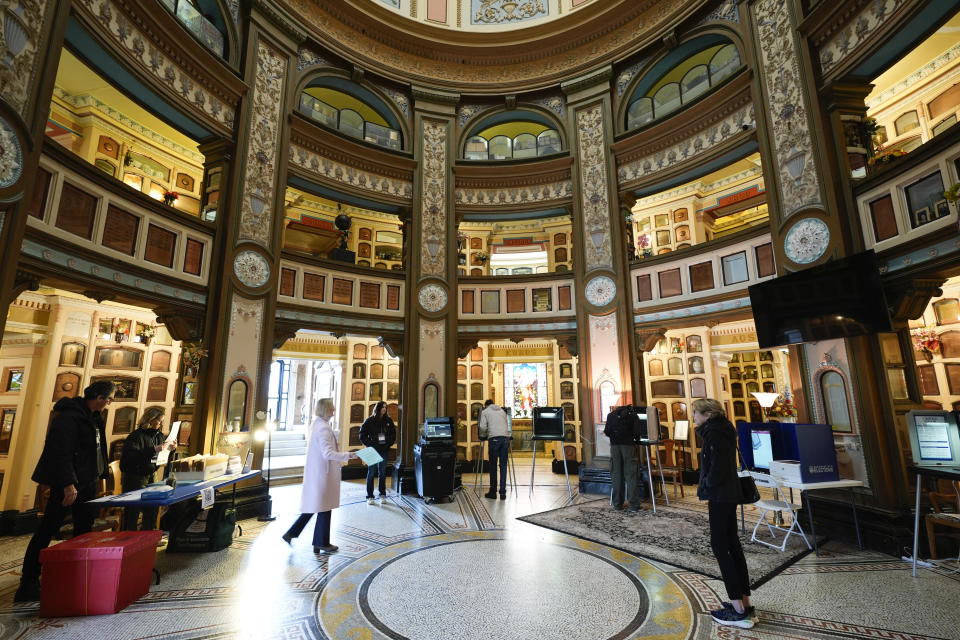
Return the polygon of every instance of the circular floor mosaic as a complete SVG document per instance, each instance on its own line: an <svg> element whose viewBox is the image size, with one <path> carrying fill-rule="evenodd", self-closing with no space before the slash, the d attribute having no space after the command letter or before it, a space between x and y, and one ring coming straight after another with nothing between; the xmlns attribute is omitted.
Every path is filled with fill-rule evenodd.
<svg viewBox="0 0 960 640"><path fill-rule="evenodd" d="M641 559L603 546L572 539L547 542L538 537L504 537L502 532L483 532L472 534L449 534L397 544L359 559L331 578L320 597L318 616L329 638L349 637L412 638L567 638L571 639L636 638L652 635L662 638L684 638L692 623L690 607L679 588L667 575ZM595 597L599 594L618 593L617 602Z"/></svg>

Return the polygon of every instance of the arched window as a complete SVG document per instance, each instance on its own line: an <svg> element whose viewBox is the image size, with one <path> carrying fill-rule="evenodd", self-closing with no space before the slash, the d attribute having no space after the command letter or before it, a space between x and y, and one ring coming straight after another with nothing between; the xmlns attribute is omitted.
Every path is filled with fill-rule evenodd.
<svg viewBox="0 0 960 640"><path fill-rule="evenodd" d="M339 114L339 118L338 129L350 136L362 139L364 134L364 119L359 113L351 109L342 109Z"/></svg>
<svg viewBox="0 0 960 640"><path fill-rule="evenodd" d="M710 85L706 65L698 65L689 70L683 77L681 81L681 94L682 102L686 104L707 91Z"/></svg>
<svg viewBox="0 0 960 640"><path fill-rule="evenodd" d="M679 83L669 83L660 88L653 96L654 113L656 118L661 118L678 108L681 103L680 96Z"/></svg>
<svg viewBox="0 0 960 640"><path fill-rule="evenodd" d="M424 385L423 390L423 419L439 417L439 401L440 391L439 386L435 383L431 382Z"/></svg>
<svg viewBox="0 0 960 640"><path fill-rule="evenodd" d="M849 432L853 431L844 379L842 375L835 371L827 371L820 377L820 383L827 423L833 426L834 431Z"/></svg>
<svg viewBox="0 0 960 640"><path fill-rule="evenodd" d="M561 152L561 142L559 134L556 130L549 129L540 133L537 138L537 155L542 156Z"/></svg>
<svg viewBox="0 0 960 640"><path fill-rule="evenodd" d="M484 160L488 159L488 144L486 139L480 136L473 136L468 139L465 148L464 157L468 160Z"/></svg>
<svg viewBox="0 0 960 640"><path fill-rule="evenodd" d="M728 44L717 51L714 55L709 64L710 78L711 85L715 85L733 73L734 70L740 66L740 60L737 48L732 44Z"/></svg>
<svg viewBox="0 0 960 640"><path fill-rule="evenodd" d="M499 135L493 137L489 142L489 159L508 159L512 158L512 142L510 138L504 135Z"/></svg>
<svg viewBox="0 0 960 640"><path fill-rule="evenodd" d="M917 112L913 110L905 113L896 119L894 123L895 129L898 136L917 128L920 126Z"/></svg>
<svg viewBox="0 0 960 640"><path fill-rule="evenodd" d="M630 105L627 114L627 128L630 129L640 126L654 119L652 99L648 97L641 97Z"/></svg>
<svg viewBox="0 0 960 640"><path fill-rule="evenodd" d="M527 133L523 133L516 136L513 140L513 158L525 158L536 157L537 153L537 139L533 134Z"/></svg>
<svg viewBox="0 0 960 640"><path fill-rule="evenodd" d="M934 303L933 307L937 320L938 325L950 324L960 322L960 306L957 299L944 299Z"/></svg>

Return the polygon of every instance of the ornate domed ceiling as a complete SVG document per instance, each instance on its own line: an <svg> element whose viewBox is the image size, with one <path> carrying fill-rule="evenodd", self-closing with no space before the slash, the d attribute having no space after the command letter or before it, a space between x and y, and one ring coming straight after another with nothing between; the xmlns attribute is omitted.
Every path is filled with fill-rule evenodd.
<svg viewBox="0 0 960 640"><path fill-rule="evenodd" d="M706 0L589 0L573 5L578 0L510 0L448 0L438 3L445 8L442 23L427 17L430 0L389 0L280 0L312 37L361 68L402 81L456 89L473 93L527 91L570 79L606 63L613 62L657 40L705 4ZM506 20L506 15L515 15L525 7L530 17ZM484 23L484 15L500 16L501 21L492 25ZM534 9L542 5L547 13L540 17Z"/></svg>

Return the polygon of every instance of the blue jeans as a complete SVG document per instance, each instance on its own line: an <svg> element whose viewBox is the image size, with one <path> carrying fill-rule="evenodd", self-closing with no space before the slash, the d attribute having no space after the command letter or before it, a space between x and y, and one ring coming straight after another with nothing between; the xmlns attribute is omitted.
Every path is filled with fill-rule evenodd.
<svg viewBox="0 0 960 640"><path fill-rule="evenodd" d="M488 440L489 464L490 486L490 493L496 492L497 488L497 469L499 465L500 474L499 493L505 496L506 492L507 468L507 460L509 444L510 440L506 437L493 437Z"/></svg>
<svg viewBox="0 0 960 640"><path fill-rule="evenodd" d="M385 471L386 461L382 460L374 465L367 466L366 489L367 497L373 497L373 487L374 477L379 475L379 496L386 496L385 479Z"/></svg>

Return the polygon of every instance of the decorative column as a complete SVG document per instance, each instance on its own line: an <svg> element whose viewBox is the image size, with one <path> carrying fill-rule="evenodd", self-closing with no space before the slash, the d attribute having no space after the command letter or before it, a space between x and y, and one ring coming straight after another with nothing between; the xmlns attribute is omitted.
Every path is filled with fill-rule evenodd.
<svg viewBox="0 0 960 640"><path fill-rule="evenodd" d="M584 461L590 467L596 457L606 458L609 452L602 432L609 405L634 401L634 376L632 369L633 337L624 228L616 188L616 173L610 146L613 136L610 90L611 67L607 67L561 85L568 102L568 129L576 137L568 142L574 159L574 194L573 229L582 239L575 244L574 272L576 289L583 292L577 308L577 316L581 389L580 402L582 431L594 445L583 447Z"/></svg>
<svg viewBox="0 0 960 640"><path fill-rule="evenodd" d="M418 437L418 429L424 418L454 414L456 405L457 272L456 229L452 167L454 155L455 107L460 98L458 94L414 86L414 138L420 142L416 152L417 168L412 216L405 224L407 253L407 312L403 375L403 414L400 428L396 477L412 477L412 448Z"/></svg>

